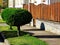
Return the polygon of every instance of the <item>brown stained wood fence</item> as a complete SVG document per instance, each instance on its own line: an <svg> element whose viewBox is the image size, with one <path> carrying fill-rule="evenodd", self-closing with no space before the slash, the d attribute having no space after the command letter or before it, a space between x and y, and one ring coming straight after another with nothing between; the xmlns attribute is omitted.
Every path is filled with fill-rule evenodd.
<svg viewBox="0 0 60 45"><path fill-rule="evenodd" d="M28 6L28 4L26 4L23 5L24 9L25 9L29 10L27 9L30 8L30 12L31 12L34 19L39 18L37 19L48 20L60 22L60 3L56 3L49 5L43 4L35 5L32 3L29 4L31 6Z"/></svg>
<svg viewBox="0 0 60 45"><path fill-rule="evenodd" d="M28 5L27 4L23 4L23 8L27 10L28 10Z"/></svg>

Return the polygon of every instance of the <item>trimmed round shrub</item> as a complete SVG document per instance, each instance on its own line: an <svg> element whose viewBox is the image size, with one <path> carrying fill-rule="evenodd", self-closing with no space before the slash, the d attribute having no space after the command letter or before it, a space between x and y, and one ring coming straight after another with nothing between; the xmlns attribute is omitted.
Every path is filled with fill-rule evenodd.
<svg viewBox="0 0 60 45"><path fill-rule="evenodd" d="M30 23L30 22L32 18L32 17L31 13L24 9L19 8L21 9L10 8L5 9L2 13L2 18L7 21L5 22L9 25L13 26L17 26L18 30L19 35L18 33L19 36L20 34L20 26Z"/></svg>
<svg viewBox="0 0 60 45"><path fill-rule="evenodd" d="M7 21L10 16L14 14L15 14L15 10L17 9L14 8L8 8L4 9L1 15L1 16L3 20Z"/></svg>
<svg viewBox="0 0 60 45"><path fill-rule="evenodd" d="M7 22L5 23L9 23L9 18L12 19L10 17L15 14L16 8L7 8L5 9L4 9L1 15L2 19L5 21ZM10 29L12 29L12 23L8 24L10 25Z"/></svg>
<svg viewBox="0 0 60 45"><path fill-rule="evenodd" d="M7 24L9 25L16 26L20 26L30 23L30 22L32 18L32 17L31 13L24 9L16 9L15 12L16 13L14 13L10 16L8 18Z"/></svg>
<svg viewBox="0 0 60 45"><path fill-rule="evenodd" d="M14 24L15 26L19 26L20 24L20 26L30 23L30 22L32 18L32 17L31 13L26 10L22 9L18 9L16 13L15 12L14 20Z"/></svg>
<svg viewBox="0 0 60 45"><path fill-rule="evenodd" d="M21 9L16 9L16 10L15 14L11 15L8 20L7 23L8 25L17 26L18 30L17 34L18 34L19 37L20 33L20 26L30 23L30 22L32 18L32 17L31 13L24 9L23 9L19 8Z"/></svg>

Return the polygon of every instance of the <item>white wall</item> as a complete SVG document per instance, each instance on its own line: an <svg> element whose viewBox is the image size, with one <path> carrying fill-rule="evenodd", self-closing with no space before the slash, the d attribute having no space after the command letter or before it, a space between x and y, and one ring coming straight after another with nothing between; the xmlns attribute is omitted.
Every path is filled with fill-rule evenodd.
<svg viewBox="0 0 60 45"><path fill-rule="evenodd" d="M45 2L42 2L42 0L34 0L37 2L35 4L37 5L43 3L44 4L48 4L46 5L50 4L50 0L46 0Z"/></svg>
<svg viewBox="0 0 60 45"><path fill-rule="evenodd" d="M9 0L8 3L8 7L13 7L13 0Z"/></svg>
<svg viewBox="0 0 60 45"><path fill-rule="evenodd" d="M34 3L36 1L35 5L36 4L37 5L43 3L49 5L47 4L57 3L55 2L60 2L60 0L47 0L44 2L41 1L43 0L31 0L31 3Z"/></svg>
<svg viewBox="0 0 60 45"><path fill-rule="evenodd" d="M30 0L23 0L23 4L28 4Z"/></svg>
<svg viewBox="0 0 60 45"><path fill-rule="evenodd" d="M40 25L41 27L41 23L44 23L45 29L45 31L51 32L56 34L59 35L60 35L60 24L55 22L48 21L40 20L36 19L36 28L41 29ZM33 22L31 22L31 27L33 24Z"/></svg>
<svg viewBox="0 0 60 45"><path fill-rule="evenodd" d="M23 0L15 0L15 7L18 8L22 8L23 6ZM9 2L8 7L13 7L13 0L9 0L8 2L8 4Z"/></svg>
<svg viewBox="0 0 60 45"><path fill-rule="evenodd" d="M23 7L22 2L22 0L15 0L15 7L18 8L22 8Z"/></svg>

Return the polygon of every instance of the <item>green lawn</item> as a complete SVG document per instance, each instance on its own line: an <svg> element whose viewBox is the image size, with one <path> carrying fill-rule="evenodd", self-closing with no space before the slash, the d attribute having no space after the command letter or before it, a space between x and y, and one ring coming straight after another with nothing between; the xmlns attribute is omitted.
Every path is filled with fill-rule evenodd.
<svg viewBox="0 0 60 45"><path fill-rule="evenodd" d="M9 41L11 45L49 45L44 41L40 40L32 36L30 36L30 34L26 32L21 31L20 34L21 32L21 36L18 37L17 34L17 28L15 27L14 26L12 31L11 29L10 31L9 26L0 26L0 33L1 31L4 35L7 40L8 38L8 42Z"/></svg>
<svg viewBox="0 0 60 45"><path fill-rule="evenodd" d="M1 12L0 15L0 23L4 23L6 22L1 19Z"/></svg>
<svg viewBox="0 0 60 45"><path fill-rule="evenodd" d="M1 19L0 20L0 23L4 23L6 22Z"/></svg>
<svg viewBox="0 0 60 45"><path fill-rule="evenodd" d="M48 44L44 41L43 41L31 36L19 36L21 37L10 38L8 39L11 45L46 45Z"/></svg>
<svg viewBox="0 0 60 45"><path fill-rule="evenodd" d="M9 28L11 26L0 26L0 31L14 31L16 30L17 32L17 27L13 26L12 28L14 29L12 30Z"/></svg>

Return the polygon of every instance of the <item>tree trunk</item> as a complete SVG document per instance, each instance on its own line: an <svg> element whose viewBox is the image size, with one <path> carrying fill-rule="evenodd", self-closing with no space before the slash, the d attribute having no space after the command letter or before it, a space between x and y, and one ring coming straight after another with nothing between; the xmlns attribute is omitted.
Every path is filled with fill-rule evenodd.
<svg viewBox="0 0 60 45"><path fill-rule="evenodd" d="M12 26L10 26L10 29L13 30Z"/></svg>
<svg viewBox="0 0 60 45"><path fill-rule="evenodd" d="M20 35L20 26L17 26L18 29L17 34L19 37Z"/></svg>

